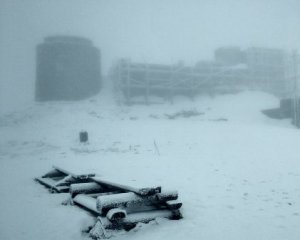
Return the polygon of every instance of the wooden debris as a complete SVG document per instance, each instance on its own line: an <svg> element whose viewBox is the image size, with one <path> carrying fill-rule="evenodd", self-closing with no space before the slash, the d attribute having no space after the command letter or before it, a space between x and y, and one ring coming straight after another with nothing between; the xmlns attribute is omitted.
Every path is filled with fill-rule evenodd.
<svg viewBox="0 0 300 240"><path fill-rule="evenodd" d="M182 203L177 201L178 200L169 200L171 201L166 201L165 204L168 209L173 210L177 210L181 208L182 207Z"/></svg>
<svg viewBox="0 0 300 240"><path fill-rule="evenodd" d="M87 209L88 210L92 211L93 213L98 214L98 211L96 207L96 199L92 197L88 196L84 194L78 194L73 198L73 202Z"/></svg>
<svg viewBox="0 0 300 240"><path fill-rule="evenodd" d="M62 173L66 175L69 175L73 177L74 178L83 180L86 179L90 178L95 176L95 174L80 174L80 175L72 173L59 167L55 166L53 166L53 168Z"/></svg>
<svg viewBox="0 0 300 240"><path fill-rule="evenodd" d="M161 187L145 188L143 188L139 189L128 186L110 182L109 181L105 181L97 177L92 177L91 179L99 184L108 188L122 190L128 192L132 192L142 196L146 196L155 194L161 192Z"/></svg>
<svg viewBox="0 0 300 240"><path fill-rule="evenodd" d="M78 194L84 193L85 194L99 193L104 192L103 186L102 188L99 184L98 184L94 182L90 182L86 183L82 183L74 184L70 185L70 187L69 191L72 197L73 197Z"/></svg>
<svg viewBox="0 0 300 240"><path fill-rule="evenodd" d="M110 209L107 213L106 217L111 221L117 221L121 219L123 219L127 217L127 213L126 210L119 208L112 208L114 209Z"/></svg>
<svg viewBox="0 0 300 240"><path fill-rule="evenodd" d="M70 197L69 201L96 215L97 219L96 223L90 232L90 236L95 239L111 238L111 232L108 231L126 230L127 231L135 227L137 223L147 223L159 217L177 220L183 218L179 210L182 206L182 203L177 201L178 197L177 191L162 191L161 187L140 188L136 188L103 180L93 174L88 174L78 175L57 167L53 167L55 168L36 180L48 187L53 191L60 192L70 192Z"/></svg>
<svg viewBox="0 0 300 240"><path fill-rule="evenodd" d="M149 196L145 196L143 197L131 192L124 193L111 195L101 196L97 198L97 208L100 214L106 214L110 209L117 208L135 207L151 205L155 204L159 204L161 202L165 202L170 200L174 200L178 198L178 193L175 191L171 191L169 192L157 193L157 194Z"/></svg>
<svg viewBox="0 0 300 240"><path fill-rule="evenodd" d="M78 175L70 172L61 168L54 166L53 165L53 169L41 177L36 178L34 179L49 188L51 192L58 192L56 193L65 192L69 192L70 185L75 183L79 183L92 182L90 178L95 176L95 174L82 174Z"/></svg>

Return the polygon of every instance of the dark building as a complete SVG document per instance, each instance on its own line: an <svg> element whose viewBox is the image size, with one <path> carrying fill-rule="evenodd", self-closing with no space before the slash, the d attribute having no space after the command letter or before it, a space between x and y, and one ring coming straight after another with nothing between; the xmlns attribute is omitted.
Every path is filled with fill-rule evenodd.
<svg viewBox="0 0 300 240"><path fill-rule="evenodd" d="M100 55L100 51L94 46L90 40L81 37L65 36L54 36L45 38L45 41L37 46L37 51L36 60L37 64L36 73L36 101L61 100L78 100L87 98L98 93L101 87Z"/></svg>

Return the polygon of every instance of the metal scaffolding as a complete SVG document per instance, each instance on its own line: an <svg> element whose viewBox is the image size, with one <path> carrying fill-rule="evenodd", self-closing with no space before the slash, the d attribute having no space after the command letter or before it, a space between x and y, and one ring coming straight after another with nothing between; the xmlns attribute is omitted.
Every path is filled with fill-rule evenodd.
<svg viewBox="0 0 300 240"><path fill-rule="evenodd" d="M135 102L136 97L142 97L145 104L151 103L150 96L159 96L172 102L175 95L183 95L192 98L200 94L207 94L212 95L226 93L234 93L243 90L253 90L264 91L283 98L287 91L287 85L291 83L286 73L288 68L291 64L286 60L291 58L282 49L258 48L253 47L242 51L238 48L221 48L216 50L214 61L200 61L194 66L186 66L183 64L165 65L167 64L154 64L133 62L129 59L121 59L116 62L111 69L111 78L114 82L115 90L120 97L120 102L124 102L130 104Z"/></svg>
<svg viewBox="0 0 300 240"><path fill-rule="evenodd" d="M206 93L214 94L218 92L223 92L232 91L236 86L241 87L244 83L246 75L246 68L236 68L220 66L190 67L179 65L145 64L135 63L125 59L117 61L111 72L111 76L114 82L115 90L124 95L126 104L130 104L135 96L143 96L146 104L150 102L149 98L152 95L160 96L172 101L175 95L183 95L192 98L197 94Z"/></svg>

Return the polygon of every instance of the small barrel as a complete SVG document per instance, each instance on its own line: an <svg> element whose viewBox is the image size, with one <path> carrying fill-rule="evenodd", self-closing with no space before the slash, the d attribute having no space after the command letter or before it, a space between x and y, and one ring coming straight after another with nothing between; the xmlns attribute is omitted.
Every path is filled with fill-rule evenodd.
<svg viewBox="0 0 300 240"><path fill-rule="evenodd" d="M81 143L84 143L88 141L88 132L86 131L81 131L79 134L79 139Z"/></svg>

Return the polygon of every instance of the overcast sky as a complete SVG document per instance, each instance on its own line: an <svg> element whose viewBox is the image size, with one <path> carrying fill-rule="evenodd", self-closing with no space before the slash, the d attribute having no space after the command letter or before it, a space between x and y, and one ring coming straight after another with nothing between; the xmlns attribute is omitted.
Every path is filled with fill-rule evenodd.
<svg viewBox="0 0 300 240"><path fill-rule="evenodd" d="M0 113L20 108L32 102L34 98L35 66L35 46L42 41L45 36L57 34L64 34L77 35L90 38L101 51L102 55L102 69L105 74L113 60L122 57L129 57L134 61L174 63L182 59L187 65L192 64L202 59L212 59L214 49L219 46L231 46L235 45L243 47L258 46L275 47L289 49L300 49L300 0L294 0L0 0Z"/></svg>

